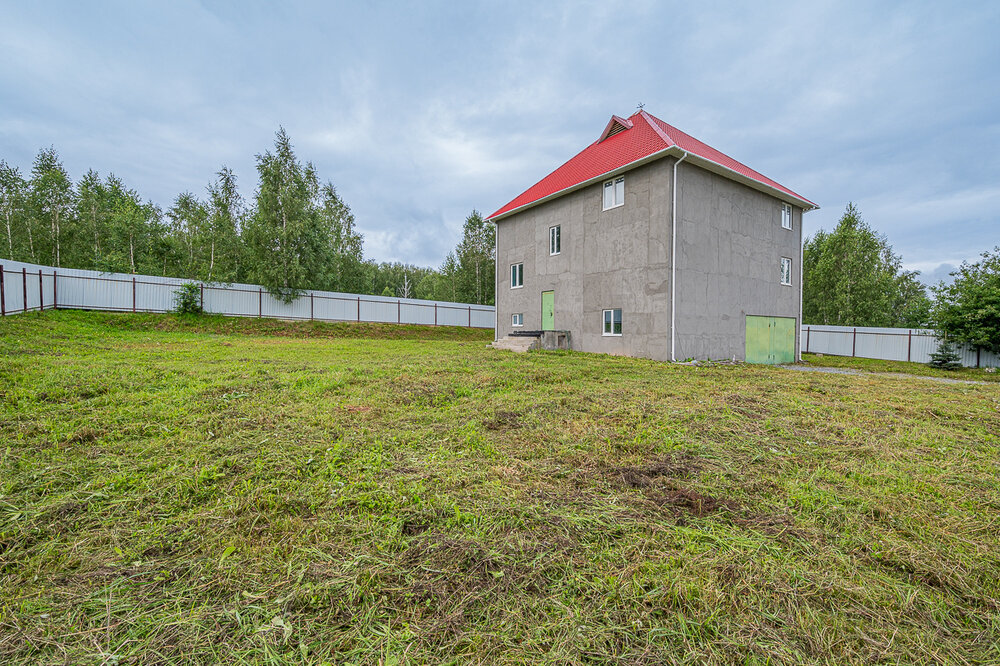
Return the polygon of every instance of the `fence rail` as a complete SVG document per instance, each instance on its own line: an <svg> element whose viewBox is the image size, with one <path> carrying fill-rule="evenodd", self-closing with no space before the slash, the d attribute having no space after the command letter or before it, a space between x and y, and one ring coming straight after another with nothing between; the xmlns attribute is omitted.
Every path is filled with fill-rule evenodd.
<svg viewBox="0 0 1000 666"><path fill-rule="evenodd" d="M926 363L939 346L939 340L934 331L925 329L915 329L831 326L825 325L804 325L800 336L801 352L806 353L819 353L833 355ZM969 347L955 345L963 365L969 367L1000 367L1000 355Z"/></svg>
<svg viewBox="0 0 1000 666"><path fill-rule="evenodd" d="M495 308L490 306L401 298L389 299L375 296L308 290L290 303L283 302L258 285L213 283L171 278L57 268L4 260L0 265L0 316L52 309L83 309L124 312L164 313L175 309L177 289L184 283L198 283L202 308L208 313L234 316L324 321L347 321L495 328Z"/></svg>

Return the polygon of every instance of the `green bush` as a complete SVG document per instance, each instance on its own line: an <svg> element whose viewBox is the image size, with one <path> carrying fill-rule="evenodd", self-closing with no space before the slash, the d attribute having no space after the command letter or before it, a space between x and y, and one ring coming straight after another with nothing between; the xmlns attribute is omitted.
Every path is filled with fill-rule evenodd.
<svg viewBox="0 0 1000 666"><path fill-rule="evenodd" d="M175 291L176 303L175 312L182 314L201 314L203 311L201 304L201 289L199 284L189 282L181 285L179 289Z"/></svg>

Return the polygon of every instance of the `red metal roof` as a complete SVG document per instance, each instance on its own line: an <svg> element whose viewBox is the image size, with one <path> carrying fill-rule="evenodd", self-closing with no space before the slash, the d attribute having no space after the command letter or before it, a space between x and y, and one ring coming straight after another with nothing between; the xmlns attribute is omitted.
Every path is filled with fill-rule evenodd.
<svg viewBox="0 0 1000 666"><path fill-rule="evenodd" d="M624 121L614 115L599 139L487 218L495 218L588 181L610 173L672 147L685 151L815 207L812 202L754 170L644 111L640 110ZM627 127L604 139L615 122Z"/></svg>

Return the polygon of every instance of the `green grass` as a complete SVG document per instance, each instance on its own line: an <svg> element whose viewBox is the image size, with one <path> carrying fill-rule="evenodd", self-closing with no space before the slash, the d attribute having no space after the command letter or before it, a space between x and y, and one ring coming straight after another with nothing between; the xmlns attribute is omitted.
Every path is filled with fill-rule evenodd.
<svg viewBox="0 0 1000 666"><path fill-rule="evenodd" d="M812 366L850 369L865 372L888 373L899 373L923 376L964 380L1000 382L1000 371L988 372L986 368L962 368L950 371L937 368L921 363L828 355L808 354L803 353L802 357L803 361Z"/></svg>
<svg viewBox="0 0 1000 666"><path fill-rule="evenodd" d="M559 352L519 355L487 349L490 332L59 312L5 318L0 330L0 664L599 663L603 664L1000 663L1000 385L940 385L889 376L827 375L756 366L682 367L636 359Z"/></svg>

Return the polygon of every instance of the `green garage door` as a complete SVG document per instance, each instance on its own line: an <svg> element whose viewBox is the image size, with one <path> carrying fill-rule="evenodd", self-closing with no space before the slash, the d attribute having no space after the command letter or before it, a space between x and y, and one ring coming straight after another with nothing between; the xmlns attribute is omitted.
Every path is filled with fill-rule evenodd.
<svg viewBox="0 0 1000 666"><path fill-rule="evenodd" d="M746 325L745 360L749 363L775 364L790 363L795 362L795 319L782 317L746 316Z"/></svg>

